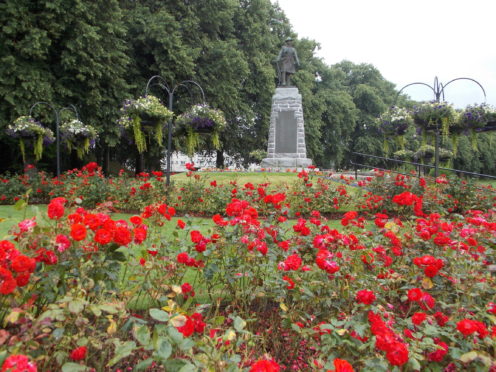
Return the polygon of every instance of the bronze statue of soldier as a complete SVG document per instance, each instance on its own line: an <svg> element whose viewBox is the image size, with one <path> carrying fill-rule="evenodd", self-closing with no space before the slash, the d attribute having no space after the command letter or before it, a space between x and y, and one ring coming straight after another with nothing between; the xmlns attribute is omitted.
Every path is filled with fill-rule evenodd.
<svg viewBox="0 0 496 372"><path fill-rule="evenodd" d="M296 49L292 45L292 39L288 37L285 41L285 45L283 45L276 60L278 68L279 80L279 86L291 86L291 75L296 72L296 66L300 65Z"/></svg>

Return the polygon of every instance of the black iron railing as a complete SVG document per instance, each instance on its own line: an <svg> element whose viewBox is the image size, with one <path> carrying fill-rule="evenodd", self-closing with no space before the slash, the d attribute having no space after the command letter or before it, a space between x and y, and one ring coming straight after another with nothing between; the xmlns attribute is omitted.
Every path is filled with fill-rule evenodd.
<svg viewBox="0 0 496 372"><path fill-rule="evenodd" d="M358 176L358 168L363 167L371 169L377 169L385 171L391 170L397 173L408 175L414 175L421 178L422 170L425 176L426 172L426 169L435 169L436 167L433 165L406 161L374 155L355 152L350 153L354 156L359 156L364 158L368 158L381 160L387 162L391 162L399 164L411 165L416 167L416 174L410 173L407 174L393 169L383 168L373 165L362 164L352 160L350 163L353 166L355 174L355 180ZM462 174L469 176L485 178L492 179L496 179L496 176L461 170L450 168L438 167L436 168L440 170Z"/></svg>

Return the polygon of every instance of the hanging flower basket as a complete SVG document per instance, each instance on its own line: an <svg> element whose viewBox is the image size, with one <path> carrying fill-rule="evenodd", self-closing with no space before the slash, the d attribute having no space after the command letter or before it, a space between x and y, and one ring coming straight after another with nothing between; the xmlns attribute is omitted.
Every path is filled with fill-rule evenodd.
<svg viewBox="0 0 496 372"><path fill-rule="evenodd" d="M487 122L485 127L483 128L485 129L487 128L488 130L491 129L493 130L496 129L496 109L492 106L489 105L488 104L486 113L487 117Z"/></svg>
<svg viewBox="0 0 496 372"><path fill-rule="evenodd" d="M53 132L47 128L30 116L21 116L14 121L13 124L9 125L7 129L7 134L14 138L18 138L23 161L26 162L26 147L32 147L34 156L36 161L41 159L43 151L43 144L49 144L54 142L55 140Z"/></svg>
<svg viewBox="0 0 496 372"><path fill-rule="evenodd" d="M220 149L220 141L219 137L221 132L227 125L224 115L221 110L214 109L205 104L198 104L191 107L189 110L177 117L176 122L176 135L186 135L186 152L191 156L199 148L200 142L205 141L209 142L212 147L216 149ZM200 135L204 135L205 138L200 139Z"/></svg>
<svg viewBox="0 0 496 372"><path fill-rule="evenodd" d="M457 122L457 127L463 129L474 130L479 128L483 128L488 123L490 107L484 103L480 104L469 105L459 114Z"/></svg>
<svg viewBox="0 0 496 372"><path fill-rule="evenodd" d="M430 101L432 102L426 102L414 107L413 112L413 117L415 124L421 127L425 131L434 130L438 128L442 130L443 135L448 136L450 127L455 121L455 111L452 105L446 102Z"/></svg>
<svg viewBox="0 0 496 372"><path fill-rule="evenodd" d="M385 112L381 115L379 119L379 127L381 131L384 135L404 135L408 129L413 123L413 119L410 113L407 109L394 106Z"/></svg>
<svg viewBox="0 0 496 372"><path fill-rule="evenodd" d="M150 95L138 98L137 100L126 100L120 110L121 116L117 123L126 131L132 132L136 144L139 154L147 150L147 144L153 139L159 146L163 146L164 129L168 121L173 119L173 113L161 103L157 97Z"/></svg>
<svg viewBox="0 0 496 372"><path fill-rule="evenodd" d="M393 153L393 157L396 159L402 160L403 161L407 161L411 160L414 156L414 152L410 150L400 150Z"/></svg>
<svg viewBox="0 0 496 372"><path fill-rule="evenodd" d="M428 145L422 145L414 155L416 157L414 158L428 160L433 158L435 154L435 150L434 146ZM439 152L439 159L443 161L448 160L453 157L453 152L449 150L440 147Z"/></svg>
<svg viewBox="0 0 496 372"><path fill-rule="evenodd" d="M433 146L429 145L422 145L415 153L414 155L416 159L421 159L428 160L434 157L435 152L435 148Z"/></svg>
<svg viewBox="0 0 496 372"><path fill-rule="evenodd" d="M69 151L76 150L78 158L83 159L84 154L88 153L90 148L94 143L97 137L97 132L95 128L89 125L84 125L80 120L74 119L65 122L61 124L60 131L64 142L68 148Z"/></svg>

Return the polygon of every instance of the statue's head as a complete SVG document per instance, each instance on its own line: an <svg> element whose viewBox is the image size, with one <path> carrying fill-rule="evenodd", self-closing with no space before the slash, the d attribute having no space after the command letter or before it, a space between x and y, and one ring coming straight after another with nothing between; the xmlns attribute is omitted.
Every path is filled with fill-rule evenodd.
<svg viewBox="0 0 496 372"><path fill-rule="evenodd" d="M292 43L293 39L290 37L288 37L285 41L286 44L288 44Z"/></svg>

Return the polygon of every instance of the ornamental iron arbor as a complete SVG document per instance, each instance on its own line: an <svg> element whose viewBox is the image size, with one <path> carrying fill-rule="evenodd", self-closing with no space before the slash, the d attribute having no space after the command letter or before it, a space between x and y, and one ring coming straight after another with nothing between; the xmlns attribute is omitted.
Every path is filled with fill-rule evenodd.
<svg viewBox="0 0 496 372"><path fill-rule="evenodd" d="M200 91L202 99L202 103L205 103L205 97L204 92L201 86L196 82L192 80L185 80L178 83L171 89L164 78L159 75L154 75L148 80L145 91L145 96L147 96L149 89L152 85L156 85L163 89L167 93L168 97L168 108L171 112L173 109L174 99L174 95L179 87L186 88L190 94L192 93L189 88L189 86L197 87ZM168 129L167 150L166 163L167 161L166 170L166 185L170 186L171 160L172 134L173 123L173 119L168 120ZM152 83L155 79L157 82Z"/></svg>
<svg viewBox="0 0 496 372"><path fill-rule="evenodd" d="M65 110L70 110L74 112L76 116L77 120L79 120L79 115L76 107L72 104L57 110L53 104L48 102L41 101L34 103L31 107L29 111L29 116L33 116L32 115L34 108L40 105L44 105L49 107L55 115L56 135L56 174L58 178L61 172L60 161L60 119L61 113Z"/></svg>
<svg viewBox="0 0 496 372"><path fill-rule="evenodd" d="M421 85L426 86L432 90L434 94L436 102L440 102L441 95L444 102L445 99L444 92L446 87L453 82L460 80L466 80L471 81L477 84L481 89L484 95L484 101L486 101L486 93L483 87L479 82L474 79L465 77L461 77L450 80L448 83L444 84L439 82L437 75L434 79L433 87L427 84L422 82L414 82L406 85L401 88L398 92L395 98L394 103L395 105L399 96L404 89L413 85ZM435 177L437 177L439 172L439 124L437 121L435 124L435 163L434 167L435 173Z"/></svg>

